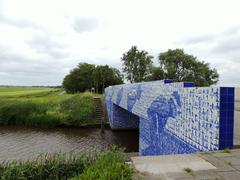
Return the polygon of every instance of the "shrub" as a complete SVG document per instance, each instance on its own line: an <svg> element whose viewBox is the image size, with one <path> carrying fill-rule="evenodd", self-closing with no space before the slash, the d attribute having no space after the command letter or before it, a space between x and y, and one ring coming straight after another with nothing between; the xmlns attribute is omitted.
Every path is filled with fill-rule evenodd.
<svg viewBox="0 0 240 180"><path fill-rule="evenodd" d="M128 165L124 163L124 155L121 151L117 149L113 149L112 151L109 151L99 154L95 160L90 166L86 168L80 176L70 179L73 180L97 180L95 179L104 180L110 180L114 179L115 180L122 180L122 179L126 180L130 180L132 176L132 170Z"/></svg>
<svg viewBox="0 0 240 180"><path fill-rule="evenodd" d="M68 114L71 124L76 125L83 124L81 123L93 122L93 121L95 118L95 106L93 100L93 95L90 93L83 93L81 94L77 94L72 97L61 102L60 107L60 111L65 113Z"/></svg>

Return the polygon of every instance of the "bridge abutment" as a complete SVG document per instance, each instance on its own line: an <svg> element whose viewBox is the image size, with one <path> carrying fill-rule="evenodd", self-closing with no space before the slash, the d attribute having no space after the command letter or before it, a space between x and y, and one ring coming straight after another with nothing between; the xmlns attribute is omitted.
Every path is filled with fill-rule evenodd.
<svg viewBox="0 0 240 180"><path fill-rule="evenodd" d="M153 155L176 154L182 154L203 151L209 151L233 147L234 103L234 88L228 87L194 87L194 84L189 82L173 83L167 79L163 81L158 81L121 85L108 87L105 91L106 95L105 100L108 114L108 118L112 129L126 129L139 128L139 151L140 155Z"/></svg>
<svg viewBox="0 0 240 180"><path fill-rule="evenodd" d="M139 127L139 117L136 115L135 115L115 104L112 104L113 108L112 109L112 116L113 120L111 124L110 125L113 130L117 130L132 129L138 129Z"/></svg>

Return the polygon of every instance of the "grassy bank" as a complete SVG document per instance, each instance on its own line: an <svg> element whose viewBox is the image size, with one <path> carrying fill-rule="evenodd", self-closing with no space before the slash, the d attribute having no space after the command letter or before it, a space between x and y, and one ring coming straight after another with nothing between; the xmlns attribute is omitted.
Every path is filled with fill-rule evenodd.
<svg viewBox="0 0 240 180"><path fill-rule="evenodd" d="M40 89L33 88L23 90L23 88L17 88L14 94L14 89L8 88L0 88L0 124L11 125L23 125L41 127L71 126L78 126L82 124L89 123L93 123L95 118L95 108L93 100L93 94L89 93L84 93L71 95L65 93L59 89L50 89L48 88L44 89L40 88Z"/></svg>
<svg viewBox="0 0 240 180"><path fill-rule="evenodd" d="M0 165L0 179L9 180L18 180L22 179L27 180L64 180L68 179L75 180L93 180L100 179L104 180L111 179L117 180L126 179L126 180L131 179L132 171L128 165L124 163L124 156L123 152L117 149L112 150L95 155L91 156L75 155L69 156L58 154L53 155L44 157L42 156L36 160L32 161L24 162L18 162L4 163Z"/></svg>

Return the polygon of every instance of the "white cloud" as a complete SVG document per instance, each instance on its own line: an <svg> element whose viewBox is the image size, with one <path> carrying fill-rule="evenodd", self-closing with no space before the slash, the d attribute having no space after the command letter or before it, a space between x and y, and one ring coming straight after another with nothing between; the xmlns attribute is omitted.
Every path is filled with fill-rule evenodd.
<svg viewBox="0 0 240 180"><path fill-rule="evenodd" d="M83 32L90 32L97 29L99 25L99 23L97 19L88 17L87 18L85 17L78 17L76 18L75 19L74 24L73 26L75 31L82 33Z"/></svg>
<svg viewBox="0 0 240 180"><path fill-rule="evenodd" d="M80 62L87 61L85 62L100 64L108 64L116 67L121 68L120 56L133 45L137 45L140 49L144 49L148 51L157 58L158 53L166 50L170 48L184 48L186 52L195 55L200 59L211 63L211 66L217 68L220 74L220 85L231 85L240 86L237 70L240 68L240 57L239 48L240 40L239 29L240 19L239 2L232 0L214 0L210 1L204 0L199 1L185 0L180 1L174 0L165 1L157 0L123 0L119 1L105 0L90 0L86 1L82 0L43 0L39 1L25 0L18 1L14 0L0 0L0 84L14 84L35 85L39 84L52 85L56 85L61 84L62 78L74 67Z"/></svg>
<svg viewBox="0 0 240 180"><path fill-rule="evenodd" d="M220 80L219 85L228 86L240 86L240 83L237 77L238 71L240 67L240 27L238 24L237 26L226 28L223 31L212 34L199 35L188 37L184 40L178 42L178 44L184 46L187 51L196 55L201 59L211 63L211 66L217 68L220 75Z"/></svg>

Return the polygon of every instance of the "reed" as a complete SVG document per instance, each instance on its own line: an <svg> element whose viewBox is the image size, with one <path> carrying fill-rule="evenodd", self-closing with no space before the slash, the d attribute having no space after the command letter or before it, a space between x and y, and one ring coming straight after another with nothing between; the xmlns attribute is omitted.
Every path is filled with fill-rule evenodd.
<svg viewBox="0 0 240 180"><path fill-rule="evenodd" d="M33 180L53 180L67 179L67 178L75 176L83 172L84 167L87 163L87 159L82 156L73 155L69 156L68 156L64 154L56 154L52 155L49 155L41 156L37 159L32 161L19 161L3 163L0 166L0 178L6 180L16 180L20 179Z"/></svg>
<svg viewBox="0 0 240 180"><path fill-rule="evenodd" d="M0 164L0 179L7 180L64 180L69 179L73 180L86 179L90 180L103 179L114 179L118 180L123 179L131 179L132 174L132 170L128 165L124 163L124 156L123 151L115 148L115 149L109 151L96 154L90 156L75 154L70 155L57 153L53 155L42 155L35 160L29 161L22 161L8 162Z"/></svg>

